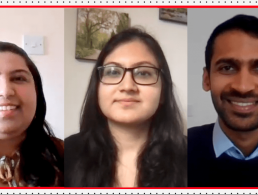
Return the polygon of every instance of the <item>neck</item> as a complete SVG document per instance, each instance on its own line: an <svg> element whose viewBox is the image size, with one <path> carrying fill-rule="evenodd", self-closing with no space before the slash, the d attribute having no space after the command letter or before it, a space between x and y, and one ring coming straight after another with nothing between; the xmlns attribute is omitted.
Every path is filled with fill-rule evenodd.
<svg viewBox="0 0 258 195"><path fill-rule="evenodd" d="M113 137L114 137L116 143L118 147L118 151L121 155L121 153L133 152L137 153L140 152L140 151L147 140L149 129L149 122L138 124L132 124L128 125L128 124L117 123L112 121L108 121L109 128Z"/></svg>
<svg viewBox="0 0 258 195"><path fill-rule="evenodd" d="M234 144L245 156L249 156L256 148L258 144L258 129L251 131L235 131L227 127L224 122L220 119L219 118L219 123L223 131L226 135Z"/></svg>
<svg viewBox="0 0 258 195"><path fill-rule="evenodd" d="M18 136L10 138L1 138L0 136L0 157L3 156L11 156L17 151L20 146L22 142L25 138L26 137L26 133L24 131L24 133Z"/></svg>

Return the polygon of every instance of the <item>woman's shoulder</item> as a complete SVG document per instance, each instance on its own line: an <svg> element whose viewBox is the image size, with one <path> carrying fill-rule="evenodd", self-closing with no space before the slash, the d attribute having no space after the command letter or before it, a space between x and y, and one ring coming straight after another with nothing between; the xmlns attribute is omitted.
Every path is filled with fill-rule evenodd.
<svg viewBox="0 0 258 195"><path fill-rule="evenodd" d="M65 141L65 145L68 141L69 142L77 141L80 137L81 136L80 133L75 133L77 134L73 134L67 137L66 137L64 141Z"/></svg>
<svg viewBox="0 0 258 195"><path fill-rule="evenodd" d="M81 141L81 137L80 133L75 134L68 136L70 137L65 138L64 143L65 147L67 146L72 147L76 147Z"/></svg>
<svg viewBox="0 0 258 195"><path fill-rule="evenodd" d="M63 140L56 137L51 137L51 139L55 144L56 145L64 148L64 141Z"/></svg>
<svg viewBox="0 0 258 195"><path fill-rule="evenodd" d="M81 150L82 144L82 135L79 133L71 135L69 137L65 138L64 143L65 147L65 151L66 155L72 154L72 156L73 156Z"/></svg>
<svg viewBox="0 0 258 195"><path fill-rule="evenodd" d="M78 133L65 138L64 142L65 146L64 166L65 170L65 186L68 187L74 186L71 184L77 179L76 171L78 167L77 165L83 155L82 154L83 145L82 136L80 133Z"/></svg>

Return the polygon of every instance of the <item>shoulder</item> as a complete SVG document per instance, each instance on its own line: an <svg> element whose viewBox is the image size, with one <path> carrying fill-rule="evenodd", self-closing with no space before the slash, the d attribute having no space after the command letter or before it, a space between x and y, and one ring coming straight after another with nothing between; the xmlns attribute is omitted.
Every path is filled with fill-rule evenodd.
<svg viewBox="0 0 258 195"><path fill-rule="evenodd" d="M214 123L210 124L209 124L201 126L193 127L188 129L188 141L193 139L199 139L206 138L212 136L213 129L214 127Z"/></svg>
<svg viewBox="0 0 258 195"><path fill-rule="evenodd" d="M194 155L195 156L199 154L200 155L208 155L209 153L211 154L213 150L212 133L213 133L214 123L210 124L209 124L201 126L195 127L188 129L188 156Z"/></svg>
<svg viewBox="0 0 258 195"><path fill-rule="evenodd" d="M55 144L56 146L61 147L64 149L64 141L56 137L51 137L51 139Z"/></svg>
<svg viewBox="0 0 258 195"><path fill-rule="evenodd" d="M74 186L73 183L78 180L79 176L75 173L77 173L78 165L78 161L79 163L82 155L82 152L84 147L82 135L79 133L78 133L65 138L64 142L65 146L65 159L64 163L65 171L65 186L68 187Z"/></svg>
<svg viewBox="0 0 258 195"><path fill-rule="evenodd" d="M204 126L195 127L188 129L188 187L207 186L207 182L210 182L210 170L212 170L213 159L215 159L215 156L213 147L212 134L214 126L214 122L213 124L203 125Z"/></svg>
<svg viewBox="0 0 258 195"><path fill-rule="evenodd" d="M80 133L74 134L66 138L65 137L64 144L66 148L67 149L72 148L76 148L80 145L81 141L81 134Z"/></svg>
<svg viewBox="0 0 258 195"><path fill-rule="evenodd" d="M84 144L81 143L83 143L81 134L79 132L78 134L74 134L66 138L65 138L64 142L65 148L65 161L73 163L72 162L76 159L77 159L79 155L82 150Z"/></svg>

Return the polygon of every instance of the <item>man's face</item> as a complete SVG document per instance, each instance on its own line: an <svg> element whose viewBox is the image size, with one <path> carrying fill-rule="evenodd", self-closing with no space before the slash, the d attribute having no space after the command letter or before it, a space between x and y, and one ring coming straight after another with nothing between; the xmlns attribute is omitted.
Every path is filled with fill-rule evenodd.
<svg viewBox="0 0 258 195"><path fill-rule="evenodd" d="M210 75L205 68L204 70L203 79L203 88L207 91L211 91L212 100L221 122L229 128L236 131L250 131L258 129L258 38L249 35L241 31L236 30L232 30L219 35L216 39L214 45L214 52L211 61Z"/></svg>

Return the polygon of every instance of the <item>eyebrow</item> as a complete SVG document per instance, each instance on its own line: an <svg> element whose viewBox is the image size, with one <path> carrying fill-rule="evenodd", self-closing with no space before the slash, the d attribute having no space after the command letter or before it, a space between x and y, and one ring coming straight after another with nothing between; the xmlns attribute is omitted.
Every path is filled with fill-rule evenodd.
<svg viewBox="0 0 258 195"><path fill-rule="evenodd" d="M224 58L220 59L215 62L215 66L217 66L223 63L234 65L240 65L241 63L241 61L237 59L231 58Z"/></svg>
<svg viewBox="0 0 258 195"><path fill-rule="evenodd" d="M24 73L29 76L32 76L32 74L28 71L24 69L17 69L10 72L10 74Z"/></svg>
<svg viewBox="0 0 258 195"><path fill-rule="evenodd" d="M157 68L157 66L148 61L142 61L132 64L133 67L137 67L143 65L149 65L154 67ZM103 65L104 66L105 66L113 64L117 66L124 67L122 64L115 62L109 62Z"/></svg>
<svg viewBox="0 0 258 195"><path fill-rule="evenodd" d="M215 66L218 66L219 64L226 63L228 64L240 66L243 61L237 59L231 58L222 58L215 62ZM248 61L248 64L253 65L258 65L258 59L252 59Z"/></svg>

